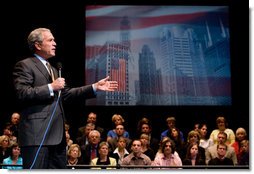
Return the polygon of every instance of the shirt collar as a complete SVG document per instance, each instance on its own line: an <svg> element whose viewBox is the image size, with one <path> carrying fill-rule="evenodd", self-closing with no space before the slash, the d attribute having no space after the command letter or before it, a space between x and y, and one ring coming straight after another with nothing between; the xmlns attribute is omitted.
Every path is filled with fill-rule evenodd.
<svg viewBox="0 0 254 174"><path fill-rule="evenodd" d="M38 59L46 66L46 63L49 62L40 56L36 54L33 55Z"/></svg>

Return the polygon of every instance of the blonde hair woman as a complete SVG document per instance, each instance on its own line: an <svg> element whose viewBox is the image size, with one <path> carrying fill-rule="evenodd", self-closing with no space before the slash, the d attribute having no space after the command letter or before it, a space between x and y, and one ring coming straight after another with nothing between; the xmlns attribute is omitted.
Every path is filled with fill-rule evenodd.
<svg viewBox="0 0 254 174"><path fill-rule="evenodd" d="M124 120L122 116L118 114L114 114L112 117L112 122L113 122L115 126L116 128L116 126L122 124L120 125L124 125L125 120ZM108 143L110 139L115 138L117 137L116 130L115 128L113 129L108 131L107 136L107 141ZM123 135L125 138L129 138L129 133L125 130Z"/></svg>
<svg viewBox="0 0 254 174"><path fill-rule="evenodd" d="M109 157L109 146L107 142L104 141L99 144L98 153L99 153L99 157L93 159L90 164L92 166L99 166L97 167L92 167L92 169L116 169L113 167L98 167L101 165L105 166L106 165L111 166L115 166L116 168L117 164L116 159L111 157Z"/></svg>

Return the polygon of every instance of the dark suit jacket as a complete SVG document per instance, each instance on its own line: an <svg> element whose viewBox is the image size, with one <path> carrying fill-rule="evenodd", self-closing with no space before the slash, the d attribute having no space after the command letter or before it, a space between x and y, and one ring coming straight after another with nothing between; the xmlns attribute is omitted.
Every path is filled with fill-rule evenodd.
<svg viewBox="0 0 254 174"><path fill-rule="evenodd" d="M62 140L64 133L64 113L62 105L62 100L66 100L79 97L82 99L94 97L95 96L91 85L81 87L77 88L69 88L67 87L61 91L62 93L59 101L57 105L58 93L56 92L54 97L51 97L48 87L48 84L52 82L51 78L47 70L41 61L35 57L31 57L18 62L15 66L13 73L14 81L14 85L17 97L20 102L21 107L22 107L20 124L19 125L19 138L18 138L20 146L27 146L40 145L43 138L44 133L49 122L51 114L52 114L55 106L57 104L56 110L43 145L55 145L59 144ZM55 80L58 76L58 73L56 69L52 67L54 72Z"/></svg>
<svg viewBox="0 0 254 174"><path fill-rule="evenodd" d="M86 144L88 145L85 145L84 149L81 150L82 158L84 164L89 165L91 161L91 155L92 145L90 144ZM98 152L98 146L97 144L96 150L97 156L97 158L99 153ZM99 144L101 143L97 143Z"/></svg>

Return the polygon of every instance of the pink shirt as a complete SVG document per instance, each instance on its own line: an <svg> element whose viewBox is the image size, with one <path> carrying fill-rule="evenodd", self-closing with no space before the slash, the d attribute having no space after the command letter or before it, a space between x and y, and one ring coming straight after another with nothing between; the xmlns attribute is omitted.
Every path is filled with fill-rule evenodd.
<svg viewBox="0 0 254 174"><path fill-rule="evenodd" d="M153 164L155 166L182 166L182 162L179 156L172 154L171 155L169 159L164 156L164 154L160 154L162 155L157 156L154 161Z"/></svg>

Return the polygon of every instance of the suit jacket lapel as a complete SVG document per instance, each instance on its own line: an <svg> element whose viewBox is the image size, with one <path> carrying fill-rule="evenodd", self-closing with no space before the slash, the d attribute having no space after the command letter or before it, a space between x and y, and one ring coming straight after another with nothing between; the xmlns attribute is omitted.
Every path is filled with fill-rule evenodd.
<svg viewBox="0 0 254 174"><path fill-rule="evenodd" d="M34 59L32 59L35 65L38 69L45 77L49 82L52 82L51 78L48 72L48 71L41 61L35 57L32 58Z"/></svg>

